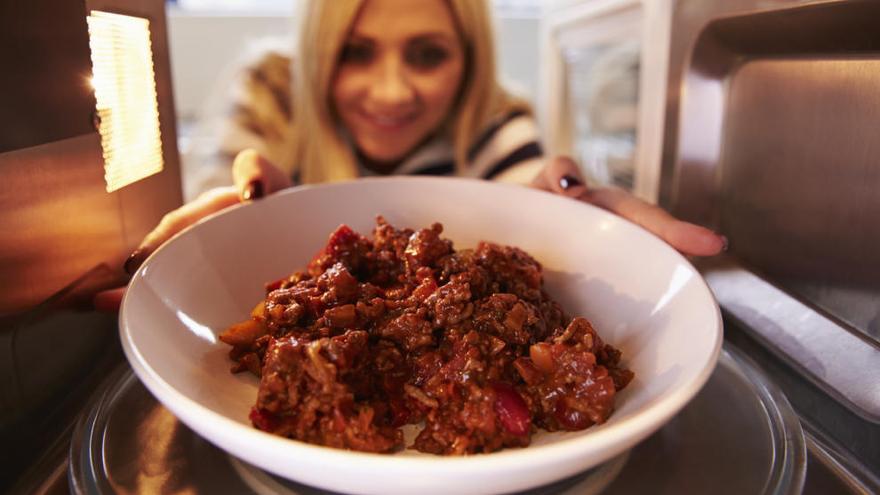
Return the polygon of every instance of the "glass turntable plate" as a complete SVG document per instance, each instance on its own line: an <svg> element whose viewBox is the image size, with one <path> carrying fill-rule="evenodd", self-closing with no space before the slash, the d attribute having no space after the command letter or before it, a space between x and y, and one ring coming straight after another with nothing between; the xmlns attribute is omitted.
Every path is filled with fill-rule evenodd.
<svg viewBox="0 0 880 495"><path fill-rule="evenodd" d="M806 449L800 423L783 394L738 350L726 344L713 375L697 396L669 423L630 451L588 471L562 481L526 492L530 494L602 494L650 493L780 494L801 493L806 468ZM307 495L331 493L270 475L226 453L193 433L150 395L128 368L120 370L81 419L72 439L69 474L72 493L218 493Z"/></svg>

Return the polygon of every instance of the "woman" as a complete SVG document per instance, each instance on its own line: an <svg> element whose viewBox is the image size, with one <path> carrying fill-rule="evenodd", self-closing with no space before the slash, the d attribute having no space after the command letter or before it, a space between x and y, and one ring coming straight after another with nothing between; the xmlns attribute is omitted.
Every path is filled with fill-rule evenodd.
<svg viewBox="0 0 880 495"><path fill-rule="evenodd" d="M240 152L233 162L234 187L214 189L167 215L126 262L126 270L132 272L152 251L178 231L206 215L242 201L253 200L298 182L309 183L340 180L375 174L447 174L503 180L514 180L603 207L649 229L686 254L712 255L723 249L723 238L702 227L678 221L659 209L620 191L609 189L587 190L573 161L565 158L543 160L527 105L506 93L495 78L494 50L487 2L471 0L318 0L307 2L301 16L304 21L293 68L293 122L275 148L277 167L251 149Z"/></svg>

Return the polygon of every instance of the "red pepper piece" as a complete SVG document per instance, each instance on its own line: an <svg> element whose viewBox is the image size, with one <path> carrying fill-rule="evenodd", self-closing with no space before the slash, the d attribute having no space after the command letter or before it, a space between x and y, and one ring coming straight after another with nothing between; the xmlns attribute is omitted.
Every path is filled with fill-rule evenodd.
<svg viewBox="0 0 880 495"><path fill-rule="evenodd" d="M264 431L271 432L276 431L278 424L278 419L271 412L253 406L249 415L249 418L256 428Z"/></svg>
<svg viewBox="0 0 880 495"><path fill-rule="evenodd" d="M495 383L492 387L496 394L496 400L494 406L495 411L501 424L509 433L519 436L523 436L529 433L531 425L531 416L526 403L520 395L511 385L504 383Z"/></svg>

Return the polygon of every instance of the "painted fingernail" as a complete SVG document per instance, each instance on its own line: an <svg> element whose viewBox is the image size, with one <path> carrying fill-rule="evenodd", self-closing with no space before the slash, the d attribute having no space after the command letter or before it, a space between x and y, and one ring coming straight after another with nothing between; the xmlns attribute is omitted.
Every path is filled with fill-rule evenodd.
<svg viewBox="0 0 880 495"><path fill-rule="evenodd" d="M563 190L567 190L574 187L582 185L581 181L575 177L570 175L565 175L559 179L559 185Z"/></svg>
<svg viewBox="0 0 880 495"><path fill-rule="evenodd" d="M257 180L253 180L247 184L243 192L242 197L246 201L250 200L254 200L262 198L264 193L263 189L263 185L261 181Z"/></svg>
<svg viewBox="0 0 880 495"><path fill-rule="evenodd" d="M147 253L138 247L129 257L128 257L123 266L125 272L130 275L133 275L134 273L144 261L147 257Z"/></svg>
<svg viewBox="0 0 880 495"><path fill-rule="evenodd" d="M722 251L726 252L729 248L729 240L726 236L722 235L721 237L723 242L722 247Z"/></svg>

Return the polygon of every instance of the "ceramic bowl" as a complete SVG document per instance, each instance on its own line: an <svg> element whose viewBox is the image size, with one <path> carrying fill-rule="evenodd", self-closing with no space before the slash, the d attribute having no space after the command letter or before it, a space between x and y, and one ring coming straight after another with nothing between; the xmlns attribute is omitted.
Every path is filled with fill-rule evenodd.
<svg viewBox="0 0 880 495"><path fill-rule="evenodd" d="M723 338L719 308L701 276L685 258L655 236L616 215L577 201L524 187L464 179L403 177L356 180L351 182L295 188L249 204L240 205L207 218L180 233L154 253L133 276L119 313L121 338L126 355L138 377L157 399L195 432L236 457L276 475L337 492L388 494L508 493L551 483L598 465L633 447L673 417L703 386L716 364ZM635 380L617 396L615 411L606 423L578 432L536 433L529 447L466 457L443 457L407 450L391 455L361 453L312 445L258 431L247 418L256 397L259 380L248 373L231 375L228 347L216 338L229 325L246 319L255 303L264 298L264 284L303 268L337 226L344 223L368 236L379 213L396 227L422 228L439 221L457 249L473 247L482 239L525 249L543 265L546 291L570 314L588 317L603 339L623 351L623 364L635 372Z"/></svg>

